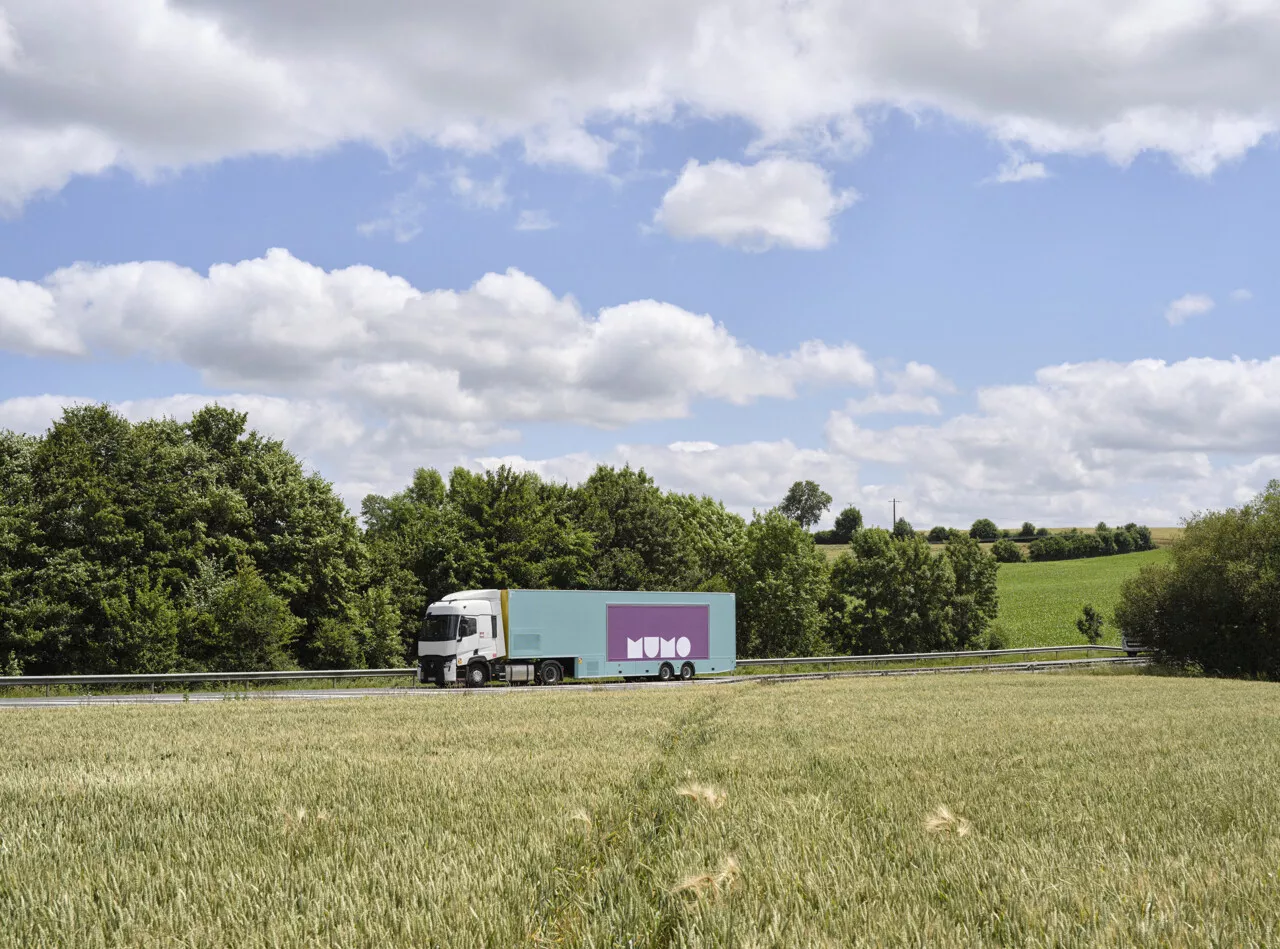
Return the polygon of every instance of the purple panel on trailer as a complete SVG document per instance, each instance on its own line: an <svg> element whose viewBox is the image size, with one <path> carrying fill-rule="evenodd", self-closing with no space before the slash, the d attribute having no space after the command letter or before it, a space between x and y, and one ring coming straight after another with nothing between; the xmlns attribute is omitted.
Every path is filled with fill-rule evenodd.
<svg viewBox="0 0 1280 949"><path fill-rule="evenodd" d="M608 604L607 609L607 661L618 662L642 660L669 659L673 661L706 659L710 657L710 622L709 605L643 604Z"/></svg>

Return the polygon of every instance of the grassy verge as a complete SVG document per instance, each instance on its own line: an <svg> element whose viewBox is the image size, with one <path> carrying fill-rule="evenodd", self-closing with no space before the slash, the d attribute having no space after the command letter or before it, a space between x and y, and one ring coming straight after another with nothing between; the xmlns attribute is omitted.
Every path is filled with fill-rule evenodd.
<svg viewBox="0 0 1280 949"><path fill-rule="evenodd" d="M725 946L1070 946L1269 945L1280 941L1280 839L1269 830L1280 820L1280 707L1272 685L1138 676L1017 676L871 680L612 694L509 692L496 701L454 703L258 704L108 707L0 712L0 946Z"/></svg>

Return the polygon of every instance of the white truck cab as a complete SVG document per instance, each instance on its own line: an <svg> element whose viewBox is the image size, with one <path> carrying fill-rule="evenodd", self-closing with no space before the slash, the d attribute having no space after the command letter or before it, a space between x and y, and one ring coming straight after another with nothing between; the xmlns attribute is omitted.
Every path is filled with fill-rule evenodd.
<svg viewBox="0 0 1280 949"><path fill-rule="evenodd" d="M482 686L490 679L495 661L506 655L501 605L501 590L479 590L456 593L429 605L418 643L419 666L418 682L432 682L441 686L455 682L461 675L469 686Z"/></svg>

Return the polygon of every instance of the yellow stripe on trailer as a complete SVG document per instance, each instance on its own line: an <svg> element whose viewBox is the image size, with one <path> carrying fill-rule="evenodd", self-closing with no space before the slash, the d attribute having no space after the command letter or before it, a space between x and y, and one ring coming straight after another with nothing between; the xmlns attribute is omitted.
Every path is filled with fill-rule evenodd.
<svg viewBox="0 0 1280 949"><path fill-rule="evenodd" d="M507 649L508 637L509 612L508 607L509 598L507 589L500 590L500 611L502 623L502 630L501 657L508 655Z"/></svg>

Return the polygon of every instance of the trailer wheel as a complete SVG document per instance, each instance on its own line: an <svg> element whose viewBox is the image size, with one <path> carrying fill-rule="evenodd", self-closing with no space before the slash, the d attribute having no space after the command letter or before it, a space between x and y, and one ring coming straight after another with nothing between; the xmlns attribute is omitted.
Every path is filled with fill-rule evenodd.
<svg viewBox="0 0 1280 949"><path fill-rule="evenodd" d="M658 679L661 681L669 681L673 679L675 674L673 668L670 663L664 662L661 666L658 673Z"/></svg>
<svg viewBox="0 0 1280 949"><path fill-rule="evenodd" d="M538 678L542 685L551 686L559 684L563 678L563 671L559 663L553 660L549 660L541 664L538 669Z"/></svg>
<svg viewBox="0 0 1280 949"><path fill-rule="evenodd" d="M686 662L682 664L680 671L680 678L687 681L693 679L695 675L695 668L691 662Z"/></svg>
<svg viewBox="0 0 1280 949"><path fill-rule="evenodd" d="M467 687L483 687L487 682L489 677L487 669L483 663L479 662L475 662L468 667L465 681Z"/></svg>

